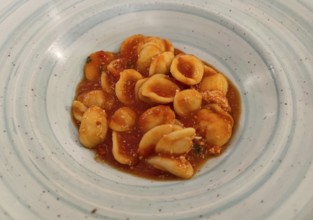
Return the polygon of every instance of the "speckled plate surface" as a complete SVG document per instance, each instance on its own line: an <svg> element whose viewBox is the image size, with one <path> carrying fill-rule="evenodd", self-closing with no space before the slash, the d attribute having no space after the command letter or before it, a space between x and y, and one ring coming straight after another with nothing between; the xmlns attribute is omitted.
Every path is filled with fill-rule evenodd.
<svg viewBox="0 0 313 220"><path fill-rule="evenodd" d="M260 219L313 220L313 134L313 4L312 0L242 1L231 0L185 1L165 0L151 1L145 0L131 1L73 0L1 0L0 7L0 211L0 219L199 219ZM77 132L71 121L70 108L76 86L82 75L82 68L87 54L97 50L116 50L123 39L135 33L160 36L171 40L175 46L196 55L212 64L226 74L237 86L242 96L242 114L239 127L227 151L221 156L208 162L192 180L161 182L134 177L95 162L92 153L80 146L77 140Z"/></svg>

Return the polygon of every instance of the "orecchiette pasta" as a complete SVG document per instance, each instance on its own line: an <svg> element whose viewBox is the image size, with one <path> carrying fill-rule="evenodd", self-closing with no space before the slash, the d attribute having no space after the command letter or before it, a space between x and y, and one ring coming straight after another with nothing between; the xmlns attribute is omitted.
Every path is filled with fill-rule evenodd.
<svg viewBox="0 0 313 220"><path fill-rule="evenodd" d="M153 128L144 134L138 146L138 154L141 156L145 156L155 149L156 145L161 138L166 134L170 133L174 131L182 129L181 127L176 125L170 124L163 124L165 125L160 125Z"/></svg>
<svg viewBox="0 0 313 220"><path fill-rule="evenodd" d="M114 131L122 132L131 130L135 125L136 121L136 115L135 111L128 107L121 107L115 111L111 117L110 124L109 122L109 127Z"/></svg>
<svg viewBox="0 0 313 220"><path fill-rule="evenodd" d="M170 107L163 105L159 105L150 108L143 112L139 117L138 121L138 125L142 132L146 132L152 128L162 124L174 124L175 122L175 113Z"/></svg>
<svg viewBox="0 0 313 220"><path fill-rule="evenodd" d="M107 73L108 72L102 71L100 81L101 79L101 84L102 90L108 94L112 95L114 92L114 87L113 83L110 79Z"/></svg>
<svg viewBox="0 0 313 220"><path fill-rule="evenodd" d="M85 147L89 148L93 148L95 147L106 139L107 132L108 128L107 116L105 110L101 108L96 106L92 106L85 111L81 120L81 124L79 130L79 137L80 141Z"/></svg>
<svg viewBox="0 0 313 220"><path fill-rule="evenodd" d="M142 96L141 92L139 92L139 90L143 84L145 82L149 79L146 78L142 78L144 79L140 79L136 82L134 90L135 91L135 95L136 101L142 101L148 103L149 101L150 100L146 97Z"/></svg>
<svg viewBox="0 0 313 220"><path fill-rule="evenodd" d="M232 127L233 127L234 123L234 119L233 118L230 114L230 113L224 110L220 105L216 104L210 104L206 106L203 107L210 110L215 113L219 114L225 118L225 120L229 121Z"/></svg>
<svg viewBox="0 0 313 220"><path fill-rule="evenodd" d="M136 158L131 155L127 154L127 151L124 149L122 148L125 148L123 141L120 140L120 135L118 132L114 131L112 133L112 153L116 161L117 161L122 164L131 165L134 163L135 159Z"/></svg>
<svg viewBox="0 0 313 220"><path fill-rule="evenodd" d="M170 68L172 61L174 58L174 53L172 52L167 51L153 57L149 68L149 75L160 74L167 74L170 72Z"/></svg>
<svg viewBox="0 0 313 220"><path fill-rule="evenodd" d="M204 70L203 77L205 77L217 74L218 73L217 70L216 70L212 67L206 64L204 64Z"/></svg>
<svg viewBox="0 0 313 220"><path fill-rule="evenodd" d="M155 156L148 158L146 161L150 164L158 169L164 170L169 172L179 177L186 179L188 179L192 177L194 173L194 170L192 166L188 160L183 156L177 157L179 158L156 156Z"/></svg>
<svg viewBox="0 0 313 220"><path fill-rule="evenodd" d="M168 51L174 53L175 50L172 43L168 40L166 39L164 39L165 51Z"/></svg>
<svg viewBox="0 0 313 220"><path fill-rule="evenodd" d="M222 74L218 73L215 74L207 76L205 76L202 80L200 84L200 89L201 91L205 91L210 90L208 91L217 90L222 91L224 95L226 95L228 90L228 83L226 79Z"/></svg>
<svg viewBox="0 0 313 220"><path fill-rule="evenodd" d="M203 64L199 59L192 55L177 55L173 60L170 69L172 76L177 80L187 85L195 85L201 82L202 76L203 78L204 68Z"/></svg>
<svg viewBox="0 0 313 220"><path fill-rule="evenodd" d="M123 58L127 60L127 61L131 63L135 63L137 61L138 53L137 51L138 49L143 43L146 38L145 36L138 34L129 37L122 42L121 45L119 52L120 52L121 58Z"/></svg>
<svg viewBox="0 0 313 220"><path fill-rule="evenodd" d="M81 102L76 100L74 100L72 106L72 110L73 116L77 121L81 122L83 115L88 108Z"/></svg>
<svg viewBox="0 0 313 220"><path fill-rule="evenodd" d="M126 70L127 65L127 61L121 58L117 58L119 59L116 59L110 62L107 67L107 71L111 74L116 78L118 78L120 74L120 72L124 70L125 68Z"/></svg>
<svg viewBox="0 0 313 220"><path fill-rule="evenodd" d="M81 101L85 106L89 107L93 106L97 106L103 108L107 110L111 109L112 106L114 101L112 97L104 92L103 90L91 90L91 91L84 93L77 97L77 100Z"/></svg>
<svg viewBox="0 0 313 220"><path fill-rule="evenodd" d="M152 45L158 48L161 52L168 51L172 51L174 49L171 47L171 43L170 43L167 41L158 37L147 37L144 39L144 43L139 46L138 49L139 54L143 47L145 47L147 45Z"/></svg>
<svg viewBox="0 0 313 220"><path fill-rule="evenodd" d="M134 91L135 85L138 80L142 79L142 75L138 72L136 70L130 69L126 69L120 73L120 77L116 84L115 89L116 95L120 102L121 102L126 105L129 105L134 103L135 101L135 96Z"/></svg>
<svg viewBox="0 0 313 220"><path fill-rule="evenodd" d="M155 74L147 79L139 88L138 91L140 95L138 95L139 98L143 97L144 98L140 101L146 101L152 103L164 104L173 102L175 94L181 89L167 76L163 74Z"/></svg>
<svg viewBox="0 0 313 220"><path fill-rule="evenodd" d="M195 129L193 128L185 128L176 131L172 131L171 133L163 135L163 137L158 141L156 145L155 150L157 153L163 153L171 155L182 154L187 153L191 150L192 146L192 141L195 136Z"/></svg>
<svg viewBox="0 0 313 220"><path fill-rule="evenodd" d="M84 78L78 85L75 98L72 104L72 117L79 130L79 140L82 145L95 151L98 158L107 162L113 166L137 175L159 179L171 179L176 178L187 179L191 178L205 161L211 157L221 154L229 142L238 122L240 110L240 99L237 91L233 84L220 72L194 55L187 54L175 48L169 40L165 39L137 34L129 37L123 41L118 52L97 51L89 56L84 67Z"/></svg>
<svg viewBox="0 0 313 220"><path fill-rule="evenodd" d="M151 63L153 57L161 53L162 51L157 45L150 43L148 44L144 44L138 55L137 65L136 66L139 71L145 73L147 72Z"/></svg>
<svg viewBox="0 0 313 220"><path fill-rule="evenodd" d="M197 90L193 89L187 89L176 93L176 94L174 98L173 106L174 108L176 113L181 116L187 116L189 113L200 109L202 105L202 96Z"/></svg>
<svg viewBox="0 0 313 220"><path fill-rule="evenodd" d="M227 143L231 136L233 123L232 118L230 115L227 117L225 116L229 113L225 112L221 113L222 112L213 111L213 110L209 108L210 109L205 108L207 109L202 109L198 111L196 115L198 124L197 123L197 128L199 131L199 133L203 135L208 143L212 145L222 146ZM222 108L221 111L223 111Z"/></svg>
<svg viewBox="0 0 313 220"><path fill-rule="evenodd" d="M114 53L101 51L99 51L92 54L88 57L84 67L84 71L86 79L89 81L95 81L99 79L101 75L102 70L106 67L105 66L113 60L115 56Z"/></svg>

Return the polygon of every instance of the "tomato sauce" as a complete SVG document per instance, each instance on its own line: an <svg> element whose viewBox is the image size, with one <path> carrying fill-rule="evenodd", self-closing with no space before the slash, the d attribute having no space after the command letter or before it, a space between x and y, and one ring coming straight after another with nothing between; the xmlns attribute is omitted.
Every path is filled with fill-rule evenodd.
<svg viewBox="0 0 313 220"><path fill-rule="evenodd" d="M194 74L194 69L192 65L190 63L182 61L182 60L180 57L178 60L178 69L184 76L188 78L192 78Z"/></svg>
<svg viewBox="0 0 313 220"><path fill-rule="evenodd" d="M124 132L119 136L122 143L122 153L130 156L134 158L134 162L131 166L121 164L114 159L112 152L112 132L109 130L105 141L94 148L96 156L96 161L103 162L121 171L129 173L138 176L156 180L176 180L180 178L169 173L155 168L144 162L144 160L140 160L137 154L137 149L143 134L137 123L134 129L128 132ZM80 94L93 90L101 89L101 71L106 70L106 66L113 57L122 59L117 64L119 71L126 67L130 67L134 68L137 58L136 53L138 42L133 42L132 44L128 45L122 54L118 53L109 53L108 57L103 51L94 54L87 59L86 65L93 62L97 65L99 73L97 78L91 81L90 81L85 78L84 77L77 87L75 100ZM185 156L187 160L191 163L195 171L200 169L203 164L210 158L220 155L227 148L228 144L225 145L219 148L215 148L215 146L207 146L203 147L204 143L200 140L195 139L194 142L193 147ZM229 80L229 87L227 96L231 109L230 113L234 120L233 135L236 131L240 117L241 109L241 104L240 95L233 83ZM130 100L131 99L135 101L128 106L134 110L139 117L146 109L156 105L136 101L134 94L134 84L130 84L126 89ZM191 113L186 117L182 117L176 116L177 119L187 127L195 125L194 115ZM109 95L113 96L114 103L111 109L106 111L109 119L116 110L124 105L117 100L115 93ZM179 65L179 67L187 77L192 73L192 67L184 65ZM159 91L156 87L154 91L167 98L168 94L174 91ZM174 55L185 53L182 51L175 48ZM115 84L119 78L115 76L109 79ZM75 125L79 128L80 123L73 118ZM172 103L167 105L174 111ZM185 86L178 83L178 87L182 88ZM210 67L214 69L211 65Z"/></svg>

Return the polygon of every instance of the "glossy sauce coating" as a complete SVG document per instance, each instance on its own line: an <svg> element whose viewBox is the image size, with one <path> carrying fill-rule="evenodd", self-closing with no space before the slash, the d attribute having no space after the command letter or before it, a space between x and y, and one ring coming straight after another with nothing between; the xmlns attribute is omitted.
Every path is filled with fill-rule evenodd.
<svg viewBox="0 0 313 220"><path fill-rule="evenodd" d="M192 65L191 65L188 63L183 62L182 63L181 58L177 59L179 60L178 63L178 70L185 76L189 78L193 76L193 69Z"/></svg>
<svg viewBox="0 0 313 220"><path fill-rule="evenodd" d="M165 180L180 179L180 178L168 172L156 168L148 164L138 156L137 148L144 134L139 122L141 119L137 119L133 128L129 131L123 132L119 134L120 149L120 153L132 159L133 163L130 166L122 164L116 161L112 153L112 130L108 131L105 141L99 144L94 148L97 160L108 164L122 171L135 175L151 179L160 180ZM93 90L101 90L101 75L103 71L110 71L109 63L114 60L118 61L112 64L115 72L111 74L107 74L109 82L114 85L118 82L119 78L118 73L129 68L135 68L137 59L138 45L143 39L139 37L129 44L125 45L123 49L118 53L99 51L92 54L88 57L84 69L89 68L98 74L90 74L89 79L85 76L77 87L75 101L81 96ZM193 141L192 149L183 156L191 163L195 171L199 170L205 161L212 157L221 155L228 145L220 146L215 146L207 144L204 140L195 138ZM228 113L232 116L234 123L232 130L232 135L234 134L238 126L241 110L241 105L240 94L234 85L228 80L229 85L227 95L226 95L231 111ZM139 118L146 110L157 105L154 103L148 103L137 100L134 94L134 90L136 82L133 81L125 85L125 93L128 99L133 101L126 105L135 112ZM196 113L192 112L185 116L178 116L176 113L176 119L185 127L197 127ZM109 96L113 103L106 111L109 120L117 109L125 106L113 93ZM161 96L166 97L174 96L177 91L175 88L161 89L154 85L153 91ZM192 77L192 71L193 67L187 63L180 63L178 68L186 77ZM189 87L173 79L170 79L182 90ZM184 54L181 50L175 48L174 55ZM163 105L174 111L172 103ZM79 129L80 122L73 117L74 122ZM172 155L158 154L164 157L172 157ZM215 68L205 63L206 65L215 70ZM147 72L141 74L146 77ZM197 89L197 85L193 87Z"/></svg>

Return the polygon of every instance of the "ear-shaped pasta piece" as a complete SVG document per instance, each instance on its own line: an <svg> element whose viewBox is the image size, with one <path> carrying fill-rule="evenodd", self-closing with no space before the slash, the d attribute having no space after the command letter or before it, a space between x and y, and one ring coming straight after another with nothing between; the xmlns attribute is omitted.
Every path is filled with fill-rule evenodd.
<svg viewBox="0 0 313 220"><path fill-rule="evenodd" d="M145 133L146 132L152 128L162 124L174 124L175 120L175 114L173 110L169 107L164 105L157 105L159 106L152 107L148 109L140 115L139 119L138 120L138 125L141 131Z"/></svg>
<svg viewBox="0 0 313 220"><path fill-rule="evenodd" d="M114 84L110 79L107 73L108 72L102 71L101 76L101 86L104 92L108 94L113 94L114 92Z"/></svg>
<svg viewBox="0 0 313 220"><path fill-rule="evenodd" d="M165 39L164 38L165 51L168 51L174 53L174 46L173 45L169 40Z"/></svg>
<svg viewBox="0 0 313 220"><path fill-rule="evenodd" d="M217 70L216 70L212 67L208 65L204 64L204 72L203 77L205 77L217 74L218 73Z"/></svg>
<svg viewBox="0 0 313 220"><path fill-rule="evenodd" d="M126 58L130 63L135 63L137 59L138 53L138 47L139 47L143 44L146 37L142 35L138 34L137 35L133 35L124 40L121 45L120 50L120 54L122 58Z"/></svg>
<svg viewBox="0 0 313 220"><path fill-rule="evenodd" d="M153 57L161 53L162 51L160 48L155 45L151 43L149 44L144 44L138 55L138 57L136 65L137 70L143 74L148 73L151 62Z"/></svg>
<svg viewBox="0 0 313 220"><path fill-rule="evenodd" d="M176 56L172 62L170 69L172 76L177 80L187 85L195 85L199 83L202 79L204 71L204 66L202 62L196 57L192 55L184 54L185 55L180 55Z"/></svg>
<svg viewBox="0 0 313 220"><path fill-rule="evenodd" d="M212 145L222 146L228 142L232 134L232 127L233 123L232 118L230 115L226 117L227 112L224 112L223 114L213 111L210 109L202 109L198 111L196 115L197 119L197 129L200 133L200 134L204 136L207 142Z"/></svg>
<svg viewBox="0 0 313 220"><path fill-rule="evenodd" d="M200 91L214 90L218 90L222 91L224 95L226 95L228 90L228 82L226 78L220 73L215 73L217 74L210 75L203 78L200 84Z"/></svg>
<svg viewBox="0 0 313 220"><path fill-rule="evenodd" d="M84 72L85 76L88 81L96 81L99 77L101 73L101 70L99 66L87 61L84 67Z"/></svg>
<svg viewBox="0 0 313 220"><path fill-rule="evenodd" d="M167 51L174 52L174 48L172 44L169 40L165 39L162 39L158 37L146 37L144 41L144 44L150 45L154 45L159 48L162 52ZM140 46L139 49L141 49ZM141 46L143 46L142 44Z"/></svg>
<svg viewBox="0 0 313 220"><path fill-rule="evenodd" d="M114 100L112 96L108 94L101 90L91 90L91 91L84 93L83 93L77 97L77 100L82 102L85 106L89 107L93 106L97 106L103 108L107 110L111 109L114 103Z"/></svg>
<svg viewBox="0 0 313 220"><path fill-rule="evenodd" d="M210 91L211 90L207 90L201 93L204 101L205 101L210 104L216 104L218 105L226 111L231 111L231 107L230 106L227 98L222 91L218 90L214 90Z"/></svg>
<svg viewBox="0 0 313 220"><path fill-rule="evenodd" d="M149 102L149 99L145 97L143 97L139 91L141 86L149 79L147 78L143 78L141 79L140 79L136 82L135 87L135 96L137 101L140 101Z"/></svg>
<svg viewBox="0 0 313 220"><path fill-rule="evenodd" d="M95 81L100 79L101 73L105 68L115 57L116 56L112 53L103 51L97 51L97 52L90 54L88 57L84 67L84 72L85 76L88 81Z"/></svg>
<svg viewBox="0 0 313 220"><path fill-rule="evenodd" d="M179 115L182 116L187 116L189 113L200 109L202 104L202 96L197 90L193 89L187 89L176 93L173 104L175 112Z"/></svg>
<svg viewBox="0 0 313 220"><path fill-rule="evenodd" d="M167 51L167 52L160 53L160 54L153 57L152 58L151 64L149 70L149 74L150 76L156 74L167 74L170 72L170 68L172 61L174 58L174 53L172 52Z"/></svg>
<svg viewBox="0 0 313 220"><path fill-rule="evenodd" d="M147 159L146 158L147 163L158 169L166 171L176 176L186 179L188 179L192 177L194 173L194 169L190 163L185 157L181 156L177 158L167 157L158 156L154 156Z"/></svg>
<svg viewBox="0 0 313 220"><path fill-rule="evenodd" d="M193 142L192 141L192 140L195 136L195 129L193 128L183 128L183 129L171 132L172 133L166 134L160 139L156 145L155 149L156 153L163 153L171 155L176 154L174 155L183 154L189 152L192 147Z"/></svg>
<svg viewBox="0 0 313 220"><path fill-rule="evenodd" d="M136 122L136 118L137 116L135 112L135 111L128 107L121 107L115 111L111 117L110 121L109 126L112 130L120 132L123 132L131 130L134 126Z"/></svg>
<svg viewBox="0 0 313 220"><path fill-rule="evenodd" d="M82 118L81 123L79 130L79 139L82 144L83 145L88 148L93 148L104 141L106 138L108 127L106 111L101 108L96 106L91 106L93 107L88 108L85 113L84 113Z"/></svg>
<svg viewBox="0 0 313 220"><path fill-rule="evenodd" d="M135 85L138 80L142 79L142 75L140 73L133 69L126 69L120 73L120 77L118 81L115 86L115 89L116 95L120 102L121 102L126 105L129 105L134 103L135 101Z"/></svg>
<svg viewBox="0 0 313 220"><path fill-rule="evenodd" d="M210 110L210 111L218 114L224 117L225 119L226 120L230 122L232 127L233 127L234 123L234 120L232 116L219 105L217 104L210 104L206 106L205 107L205 108Z"/></svg>
<svg viewBox="0 0 313 220"><path fill-rule="evenodd" d="M144 134L139 144L138 150L137 150L139 155L141 156L145 156L154 151L154 149L159 140L166 134L167 134L173 131L182 129L181 127L176 125L170 124L163 124L165 125L160 125L153 128Z"/></svg>
<svg viewBox="0 0 313 220"><path fill-rule="evenodd" d="M81 121L84 113L88 108L81 102L76 100L74 100L72 106L72 110L73 116L77 121Z"/></svg>
<svg viewBox="0 0 313 220"><path fill-rule="evenodd" d="M128 69L127 66L127 62L126 60L122 58L117 58L119 59L116 59L110 62L107 67L107 71L111 74L117 79L119 78L120 74L124 69Z"/></svg>
<svg viewBox="0 0 313 220"><path fill-rule="evenodd" d="M135 155L131 155L127 154L128 151L124 149L127 148L123 145L124 143L121 139L121 138L118 132L114 131L112 133L112 153L115 160L122 164L131 165L135 163L136 157L133 156Z"/></svg>
<svg viewBox="0 0 313 220"><path fill-rule="evenodd" d="M158 37L152 37L148 36L146 37L145 38L143 44L139 45L137 49L138 53L139 54L142 49L146 46L153 46L159 49L161 52L166 51L166 46L164 40Z"/></svg>
<svg viewBox="0 0 313 220"><path fill-rule="evenodd" d="M163 74L155 74L147 79L147 81L143 83L140 87L138 92L140 93L139 98L143 97L142 101L145 101L149 100L149 102L153 103L157 103L164 104L173 102L173 100L175 95L180 89L169 77Z"/></svg>

